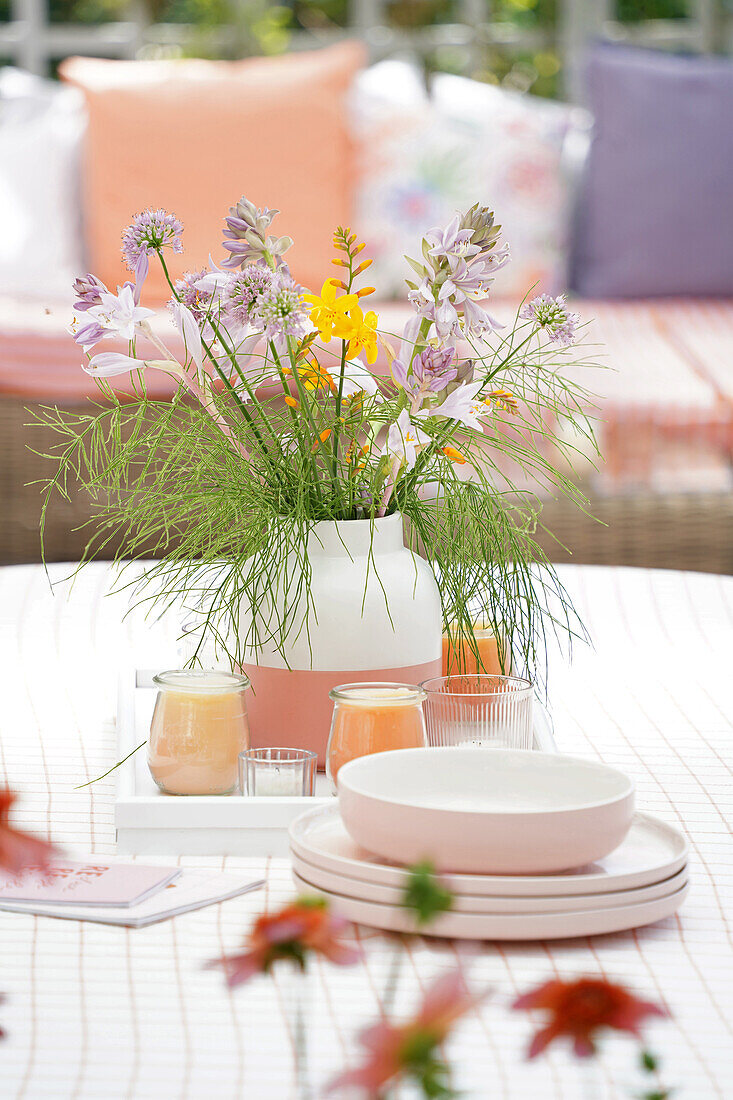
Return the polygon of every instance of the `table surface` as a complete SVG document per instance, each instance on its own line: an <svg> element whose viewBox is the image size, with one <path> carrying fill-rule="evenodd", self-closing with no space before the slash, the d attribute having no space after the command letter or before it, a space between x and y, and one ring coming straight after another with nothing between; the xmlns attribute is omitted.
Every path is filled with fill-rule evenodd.
<svg viewBox="0 0 733 1100"><path fill-rule="evenodd" d="M516 994L549 977L594 973L621 980L670 1008L675 1021L653 1025L650 1043L663 1057L667 1080L685 1100L733 1097L733 941L726 906L733 892L730 834L733 697L733 577L578 566L560 570L593 639L593 647L577 646L571 663L559 651L550 657L550 700L559 748L623 767L637 782L638 806L684 828L691 840L691 893L679 915L637 931L583 939L525 944L489 943L468 960L449 945L417 939L405 955L396 1002L398 1013L408 1012L431 977L459 964L494 991L484 1007L467 1018L448 1046L457 1067L455 1083L468 1098L587 1098L588 1080L561 1048L529 1065L522 1059L531 1021L506 1007ZM181 864L246 870L268 879L265 890L139 931L2 912L0 1024L8 1034L0 1049L2 1098L274 1098L294 1097L290 1032L293 986L282 972L229 993L217 972L201 969L206 960L237 947L255 914L283 903L294 892L286 860L180 859ZM38 565L0 569L0 628L3 706L0 712L0 771L22 794L18 823L65 845L70 853L114 854L114 776L82 790L73 789L115 762L114 687L120 664L158 665L171 640L169 630L136 612L125 618L127 594L109 595L110 567L94 563L69 584L69 567L52 566L55 593ZM393 948L378 935L361 928L362 961L348 970L317 964L306 983L313 1093L354 1055L354 1034L379 1011ZM622 1039L611 1041L593 1087L598 1098L627 1096L637 1083L633 1046Z"/></svg>

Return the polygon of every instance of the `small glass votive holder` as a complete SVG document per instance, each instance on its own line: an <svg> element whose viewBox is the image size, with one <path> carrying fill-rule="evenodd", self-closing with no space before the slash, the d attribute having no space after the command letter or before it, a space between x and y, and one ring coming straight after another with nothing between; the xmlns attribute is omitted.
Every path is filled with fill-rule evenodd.
<svg viewBox="0 0 733 1100"><path fill-rule="evenodd" d="M420 684L426 694L424 705L429 746L489 746L517 749L533 749L533 713L534 689L530 680L519 677L496 675L466 674L434 678Z"/></svg>
<svg viewBox="0 0 733 1100"><path fill-rule="evenodd" d="M317 752L292 748L267 747L247 750L239 755L239 772L241 794L249 796L314 796L317 759Z"/></svg>

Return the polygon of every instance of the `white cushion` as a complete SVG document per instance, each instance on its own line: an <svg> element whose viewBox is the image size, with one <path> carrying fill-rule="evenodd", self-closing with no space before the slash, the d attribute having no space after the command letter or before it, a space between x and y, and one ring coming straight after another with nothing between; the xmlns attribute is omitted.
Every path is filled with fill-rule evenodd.
<svg viewBox="0 0 733 1100"><path fill-rule="evenodd" d="M84 269L80 191L80 161L85 122L83 100L78 92L13 69L0 70L0 293L42 301L72 301L71 283Z"/></svg>
<svg viewBox="0 0 733 1100"><path fill-rule="evenodd" d="M536 283L539 291L552 293L564 289L572 187L565 150L588 125L587 115L567 106L463 78L442 74L434 76L429 96L417 67L407 62L391 61L377 64L358 77L352 96L352 116L360 153L360 171L355 198L354 225L374 257L373 280L381 295L405 296L404 278L410 276L403 254L418 256L420 240L427 229L446 224L454 214L478 201L494 210L513 259L498 275L492 291L497 297L521 297Z"/></svg>

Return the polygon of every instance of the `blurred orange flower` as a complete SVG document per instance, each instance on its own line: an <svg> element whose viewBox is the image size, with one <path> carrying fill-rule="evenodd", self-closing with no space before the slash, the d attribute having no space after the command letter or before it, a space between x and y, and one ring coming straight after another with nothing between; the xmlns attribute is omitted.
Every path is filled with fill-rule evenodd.
<svg viewBox="0 0 733 1100"><path fill-rule="evenodd" d="M366 1059L360 1067L346 1071L328 1084L327 1093L348 1087L361 1088L365 1097L375 1100L383 1096L384 1087L400 1078L409 1077L421 1085L426 1095L447 1096L455 1095L446 1085L450 1069L436 1052L459 1019L476 1006L487 996L488 990L478 994L470 993L461 972L454 971L438 979L426 992L422 1005L414 1019L405 1024L396 1025L384 1020L366 1030L360 1037L361 1044L366 1050ZM429 1091L430 1087L443 1091Z"/></svg>
<svg viewBox="0 0 733 1100"><path fill-rule="evenodd" d="M51 844L14 828L9 823L9 812L17 797L13 792L6 788L0 791L0 868L15 874L31 867L45 868L59 851Z"/></svg>
<svg viewBox="0 0 733 1100"><path fill-rule="evenodd" d="M640 1038L640 1026L648 1016L668 1017L667 1010L653 1003L640 1000L624 986L599 978L586 977L571 981L551 980L521 996L514 1003L512 1008L529 1010L536 1009L549 1012L549 1022L534 1035L528 1053L528 1058L534 1058L556 1039L562 1037L572 1039L574 1052L579 1057L587 1057L595 1054L597 1033L604 1028L627 1032Z"/></svg>
<svg viewBox="0 0 733 1100"><path fill-rule="evenodd" d="M228 986L233 987L245 982L255 974L269 972L274 963L280 960L290 960L304 971L309 954L318 954L338 965L348 965L357 960L358 952L338 939L338 935L349 922L331 915L327 902L323 898L302 896L275 913L262 915L256 921L246 944L246 950L242 953L213 960L208 967L222 966L226 974Z"/></svg>

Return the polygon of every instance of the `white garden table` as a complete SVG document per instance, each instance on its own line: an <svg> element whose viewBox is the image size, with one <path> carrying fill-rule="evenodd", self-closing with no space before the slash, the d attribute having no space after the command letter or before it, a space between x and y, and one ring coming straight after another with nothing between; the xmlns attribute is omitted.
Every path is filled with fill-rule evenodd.
<svg viewBox="0 0 733 1100"><path fill-rule="evenodd" d="M577 646L572 664L552 654L549 695L560 749L599 758L627 769L637 782L639 806L682 826L691 839L692 893L678 916L637 931L588 939L519 945L488 943L471 963L476 982L493 984L494 996L462 1025L449 1047L457 1067L456 1084L469 1098L570 1098L587 1094L576 1064L560 1049L528 1066L522 1059L531 1021L504 1007L519 992L553 975L601 974L633 984L637 990L669 1005L676 1020L655 1025L650 1037L681 1100L733 1097L733 939L725 907L733 892L730 835L733 692L733 578L600 567L566 567L561 572L594 639L594 648ZM218 973L201 969L205 961L237 946L255 914L285 901L292 893L288 862L228 858L182 863L249 870L267 879L267 889L140 931L1 913L0 987L8 996L0 1011L7 1038L0 1045L0 1096L49 1100L128 1098L286 1098L294 1095L287 1003L293 987L282 977L260 978L230 994ZM96 563L53 594L40 566L0 569L0 771L23 795L17 817L21 825L64 844L70 853L114 854L114 776L84 790L73 789L115 762L115 682L121 664L157 665L171 640L164 628L134 615L123 621L126 596L104 597L110 583L110 567ZM309 1036L314 1092L354 1054L353 1034L377 1014L391 952L380 936L362 929L363 961L348 970L318 964L310 983ZM457 964L454 949L417 941L403 967L396 1008L407 1012L430 977ZM634 1083L632 1047L621 1040L610 1045L596 1096L623 1097ZM54 565L49 574L57 582L70 570Z"/></svg>

